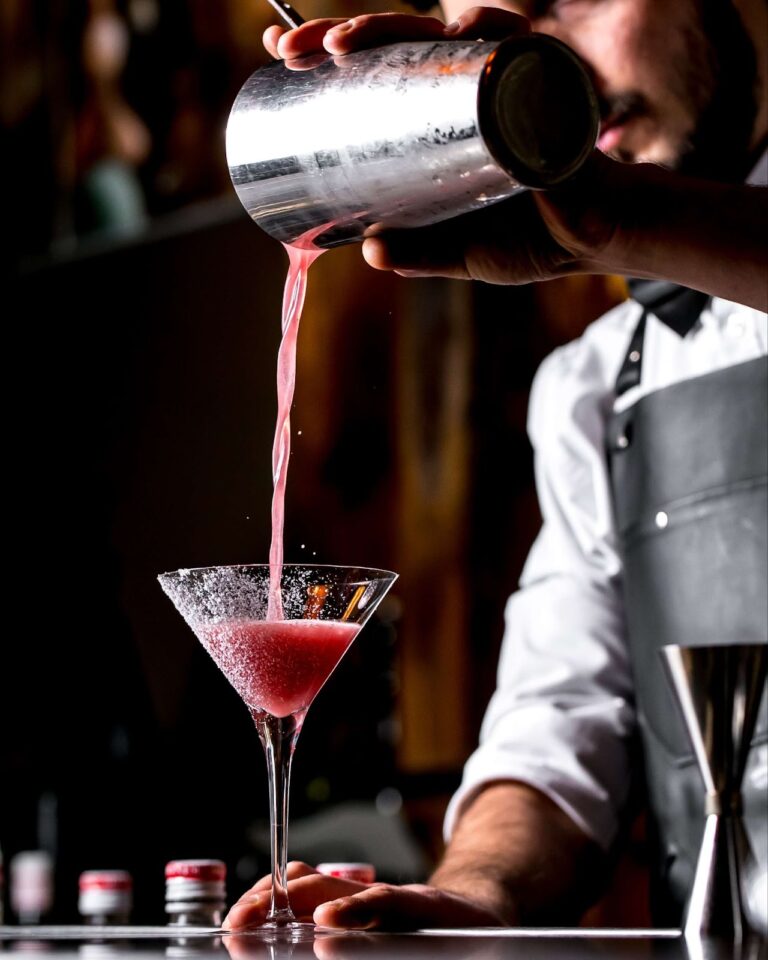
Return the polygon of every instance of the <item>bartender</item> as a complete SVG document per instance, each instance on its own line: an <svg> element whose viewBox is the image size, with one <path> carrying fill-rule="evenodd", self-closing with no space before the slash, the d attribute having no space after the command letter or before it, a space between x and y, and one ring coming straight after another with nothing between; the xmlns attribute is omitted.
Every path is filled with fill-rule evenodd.
<svg viewBox="0 0 768 960"><path fill-rule="evenodd" d="M549 193L531 193L456 220L364 241L363 254L371 266L408 275L460 277L499 283L526 283L577 273L618 273L644 280L629 283L632 296L546 360L533 383L529 419L543 523L508 609L498 680L475 751L446 816L446 855L427 885L365 885L321 876L304 863L288 867L293 909L328 927L384 928L574 922L598 892L627 821L642 765L654 847L652 903L658 924L678 924L692 883L703 824L703 787L660 664L659 646L766 642L766 473L768 222L768 6L764 0L562 0L470 7L461 0L444 0L445 20L394 14L309 22L297 30L268 29L264 43L274 56L288 59L325 49L336 54L404 39L499 38L534 30L557 36L581 55L592 74L603 112L599 148L575 184ZM749 878L752 909L765 924L767 754L765 696L744 780L745 811L757 867ZM232 928L262 920L268 907L268 881L261 881L233 907L227 922ZM644 765L633 750L639 734Z"/></svg>

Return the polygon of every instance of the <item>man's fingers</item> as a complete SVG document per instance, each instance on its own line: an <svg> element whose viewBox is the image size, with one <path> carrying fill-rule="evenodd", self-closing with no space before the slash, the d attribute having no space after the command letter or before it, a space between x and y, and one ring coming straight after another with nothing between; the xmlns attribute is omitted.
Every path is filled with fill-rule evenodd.
<svg viewBox="0 0 768 960"><path fill-rule="evenodd" d="M394 13L362 15L340 24L329 31L324 40L325 49L334 54L340 55L356 50L392 42L438 39L496 39L530 33L530 25L526 17L498 8L474 7L464 13L452 24L446 27L441 20L431 17Z"/></svg>
<svg viewBox="0 0 768 960"><path fill-rule="evenodd" d="M423 885L396 886L385 884L374 884L362 892L319 905L312 917L317 924L333 928L408 930L426 926L468 926L499 925L501 919L488 910L461 897Z"/></svg>
<svg viewBox="0 0 768 960"><path fill-rule="evenodd" d="M319 874L313 867L301 862L291 862L287 868L289 900L294 913L299 917L310 917L317 906L323 902L354 894L367 888L364 884ZM271 899L271 877L265 877L258 881L230 910L223 924L224 928L234 931L263 923L267 916Z"/></svg>
<svg viewBox="0 0 768 960"><path fill-rule="evenodd" d="M291 861L287 863L286 872L286 879L290 881L304 876L317 874L317 870L313 866L301 861ZM266 875L259 880L251 889L249 892L253 892L267 890L271 890L272 883L272 879L271 875Z"/></svg>
<svg viewBox="0 0 768 960"><path fill-rule="evenodd" d="M325 49L334 54L341 55L355 50L382 45L391 42L439 39L445 38L445 24L437 18L395 13L360 15L344 22L328 31L324 41Z"/></svg>
<svg viewBox="0 0 768 960"><path fill-rule="evenodd" d="M289 60L313 54L325 52L323 41L328 31L338 25L348 22L342 18L324 18L308 21L295 29L287 30L277 27L278 30L282 30L276 45L277 56L282 59Z"/></svg>
<svg viewBox="0 0 768 960"><path fill-rule="evenodd" d="M257 891L253 888L248 893L244 894L230 909L222 924L222 928L226 930L239 930L246 927L263 923L269 910L270 896L269 891Z"/></svg>
<svg viewBox="0 0 768 960"><path fill-rule="evenodd" d="M399 231L392 231L377 237L368 238L363 242L362 252L367 263L375 269L395 272L403 276L436 276L457 279L469 279L469 274L465 265L463 244L455 242L452 230L443 228L444 233L430 227Z"/></svg>
<svg viewBox="0 0 768 960"><path fill-rule="evenodd" d="M223 924L225 929L233 929L262 922L268 910L272 885L271 875L267 875L256 882L232 907ZM286 873L289 882L302 877L314 875L319 876L315 868L301 861L292 861L287 864Z"/></svg>
<svg viewBox="0 0 768 960"><path fill-rule="evenodd" d="M280 58L277 48L281 36L286 32L286 28L276 25L272 25L265 30L263 34L262 41L265 48L270 55L276 59Z"/></svg>
<svg viewBox="0 0 768 960"><path fill-rule="evenodd" d="M339 55L392 42L443 39L495 39L528 33L531 27L524 17L498 8L474 7L464 13L448 27L438 18L397 13L370 14L358 16L351 19L325 18L308 21L296 29L288 30L277 24L266 29L263 38L264 46L273 57L291 60L325 51Z"/></svg>
<svg viewBox="0 0 768 960"><path fill-rule="evenodd" d="M497 284L521 284L553 278L567 272L577 255L553 234L554 227L544 221L534 192L528 192L488 207L426 227L388 231L363 241L363 256L373 268L393 271L404 276L436 276L457 279L468 279Z"/></svg>
<svg viewBox="0 0 768 960"><path fill-rule="evenodd" d="M348 897L366 889L366 885L358 882L316 874L296 879L289 884L288 890L291 906L295 914L302 917L310 917L319 905L330 900L335 900L341 897Z"/></svg>
<svg viewBox="0 0 768 960"><path fill-rule="evenodd" d="M467 38L489 40L501 39L511 36L521 36L530 33L530 23L525 17L500 8L478 6L465 11L452 23L447 26L445 33L452 39Z"/></svg>

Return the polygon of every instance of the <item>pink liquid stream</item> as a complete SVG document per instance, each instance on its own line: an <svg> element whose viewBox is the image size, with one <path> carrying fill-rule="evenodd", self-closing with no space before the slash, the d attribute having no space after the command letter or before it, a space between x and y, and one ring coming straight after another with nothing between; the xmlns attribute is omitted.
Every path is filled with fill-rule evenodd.
<svg viewBox="0 0 768 960"><path fill-rule="evenodd" d="M272 457L273 491L271 514L272 530L269 559L270 579L267 620L283 620L281 586L286 482L291 448L290 412L294 396L296 372L296 354L299 324L306 293L307 273L310 266L324 250L311 246L312 236L300 239L297 245L284 245L289 258L289 266L284 291L282 310L282 338L278 353L277 370L277 418Z"/></svg>

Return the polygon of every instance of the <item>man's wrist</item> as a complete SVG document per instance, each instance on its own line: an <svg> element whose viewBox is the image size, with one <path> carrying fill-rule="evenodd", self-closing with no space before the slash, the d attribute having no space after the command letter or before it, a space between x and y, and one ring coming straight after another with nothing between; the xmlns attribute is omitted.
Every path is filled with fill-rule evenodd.
<svg viewBox="0 0 768 960"><path fill-rule="evenodd" d="M612 160L596 150L576 176L563 185L550 191L536 192L535 196L544 227L548 234L552 276L579 274L620 272L626 259L627 246L633 242L634 219L632 215L633 192L636 188L635 168Z"/></svg>
<svg viewBox="0 0 768 960"><path fill-rule="evenodd" d="M594 895L603 875L603 858L595 844L551 799L535 788L517 781L499 781L487 784L467 802L461 811L444 858L430 880L431 885L467 899L493 913L503 924L575 922Z"/></svg>
<svg viewBox="0 0 768 960"><path fill-rule="evenodd" d="M650 163L627 164L610 161L610 165L603 168L607 175L603 195L598 202L598 208L610 226L601 245L587 249L582 259L583 272L610 273L654 276L662 266L657 261L661 254L660 239L679 199L676 175Z"/></svg>
<svg viewBox="0 0 768 960"><path fill-rule="evenodd" d="M764 227L768 204L768 191L764 188L696 179L649 163L621 164L604 158L588 172L581 198L573 191L562 208L571 216L584 211L576 231L577 249L573 261L564 265L562 273L610 273L671 281L764 311L768 308L768 289L764 280L768 263Z"/></svg>
<svg viewBox="0 0 768 960"><path fill-rule="evenodd" d="M504 886L503 881L492 877L487 869L479 870L476 867L444 864L435 870L429 881L429 885L447 893L456 895L472 902L486 910L497 918L500 925L513 926L519 924L521 919L519 907Z"/></svg>

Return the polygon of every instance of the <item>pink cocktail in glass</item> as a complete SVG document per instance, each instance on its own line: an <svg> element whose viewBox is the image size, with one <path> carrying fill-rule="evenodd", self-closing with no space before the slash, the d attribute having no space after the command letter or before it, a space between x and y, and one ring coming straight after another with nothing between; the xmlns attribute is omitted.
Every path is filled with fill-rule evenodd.
<svg viewBox="0 0 768 960"><path fill-rule="evenodd" d="M247 565L184 569L159 576L161 586L247 706L253 718L266 755L269 779L272 868L272 900L264 931L280 930L296 936L314 926L298 923L289 905L286 880L289 785L293 753L308 707L397 577L391 572L365 568L283 564L276 585L274 568L269 565ZM276 586L279 591L280 618L273 618Z"/></svg>

